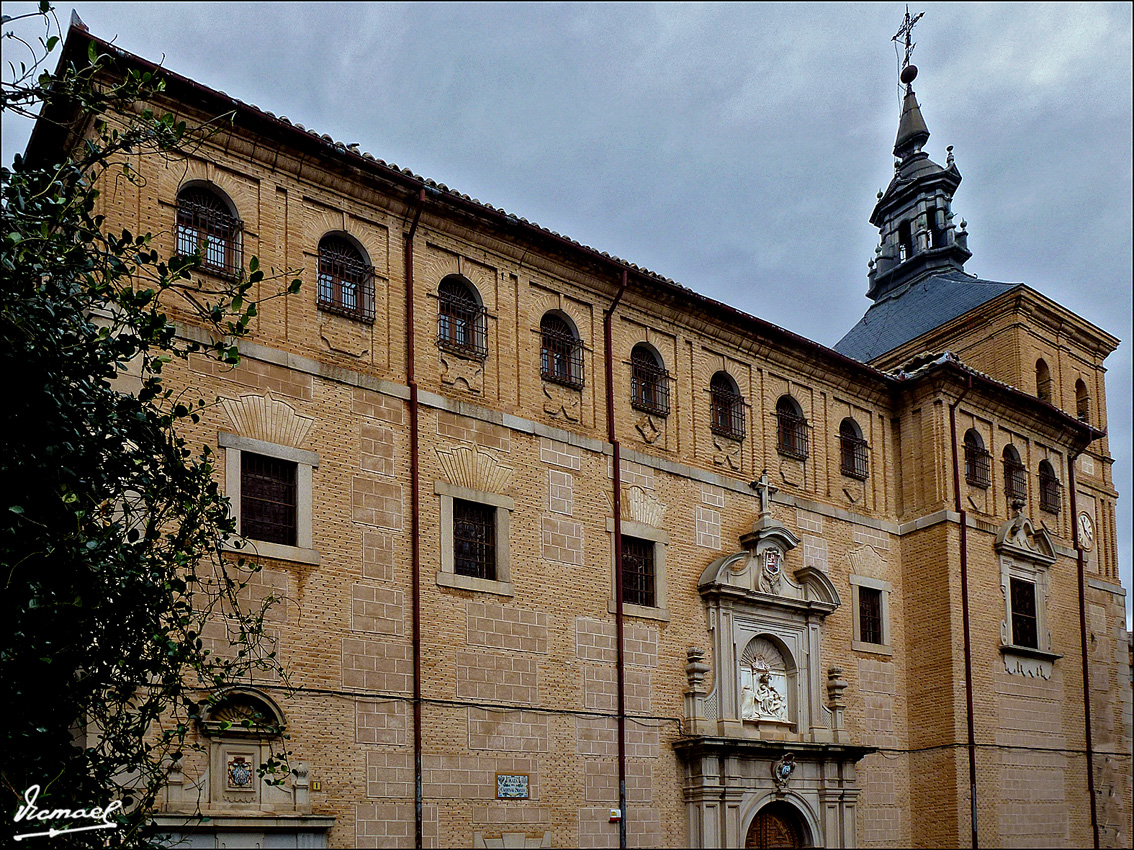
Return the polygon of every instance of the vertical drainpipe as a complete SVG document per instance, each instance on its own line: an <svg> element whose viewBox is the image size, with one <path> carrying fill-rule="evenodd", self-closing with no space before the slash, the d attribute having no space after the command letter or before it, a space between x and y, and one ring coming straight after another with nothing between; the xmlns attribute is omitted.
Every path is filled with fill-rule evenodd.
<svg viewBox="0 0 1134 850"><path fill-rule="evenodd" d="M1081 649L1087 777L1093 840L1093 847L1097 850L1100 846L1094 778L1092 722L1088 662L1088 647L1085 602L1085 557L1079 538L1075 470L1075 462L1084 449L1079 449L1070 457L1068 469L1073 547L1076 552Z"/></svg>
<svg viewBox="0 0 1134 850"><path fill-rule="evenodd" d="M413 730L415 789L415 848L423 848L423 805L421 717L421 664L419 496L418 401L418 390L415 377L414 310L413 275L414 266L413 241L425 200L425 189L421 188L412 222L405 234L405 271L406 373L409 390L411 499L412 593L413 714Z"/></svg>
<svg viewBox="0 0 1134 850"><path fill-rule="evenodd" d="M612 316L627 287L628 275L624 267L620 289L603 316L608 440L612 445L613 485L615 601L616 631L617 705L619 796L619 847L623 850L627 847L626 821L625 705L623 629L623 588L621 564L622 544L621 523L621 499L620 444L616 437L614 413L612 333Z"/></svg>
<svg viewBox="0 0 1134 850"><path fill-rule="evenodd" d="M963 508L961 499L960 472L956 418L956 409L971 389L973 379L968 375L963 393L949 406L951 448L953 461L955 508L960 517L960 558L966 695L969 775L971 816L971 846L978 849L978 821L973 697L967 550L967 513Z"/></svg>

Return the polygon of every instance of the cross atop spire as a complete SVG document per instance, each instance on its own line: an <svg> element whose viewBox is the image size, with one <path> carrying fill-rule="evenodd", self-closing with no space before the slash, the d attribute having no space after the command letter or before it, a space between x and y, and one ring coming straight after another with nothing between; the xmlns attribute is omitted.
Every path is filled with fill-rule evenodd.
<svg viewBox="0 0 1134 850"><path fill-rule="evenodd" d="M912 52L916 45L912 40L912 30L916 23L924 16L924 12L920 12L911 17L907 3L903 22L897 33L892 37L892 41L904 45L904 54L900 74L900 79L907 87L907 92L911 88L913 79L917 76L917 66L911 66L910 59Z"/></svg>

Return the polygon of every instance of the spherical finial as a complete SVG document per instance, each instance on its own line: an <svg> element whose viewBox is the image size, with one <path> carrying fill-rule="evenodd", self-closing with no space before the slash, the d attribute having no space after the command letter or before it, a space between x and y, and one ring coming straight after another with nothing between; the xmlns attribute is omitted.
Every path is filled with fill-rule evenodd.
<svg viewBox="0 0 1134 850"><path fill-rule="evenodd" d="M916 77L918 72L916 65L908 64L900 71L900 80L903 84L910 85Z"/></svg>

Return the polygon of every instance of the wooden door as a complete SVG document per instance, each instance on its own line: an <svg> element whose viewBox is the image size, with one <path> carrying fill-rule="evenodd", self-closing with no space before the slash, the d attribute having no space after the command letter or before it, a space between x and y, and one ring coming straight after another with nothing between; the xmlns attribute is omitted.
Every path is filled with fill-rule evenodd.
<svg viewBox="0 0 1134 850"><path fill-rule="evenodd" d="M752 821L745 840L745 848L754 848L758 850L769 848L801 848L805 846L800 816L791 805L781 802L776 802L762 808Z"/></svg>

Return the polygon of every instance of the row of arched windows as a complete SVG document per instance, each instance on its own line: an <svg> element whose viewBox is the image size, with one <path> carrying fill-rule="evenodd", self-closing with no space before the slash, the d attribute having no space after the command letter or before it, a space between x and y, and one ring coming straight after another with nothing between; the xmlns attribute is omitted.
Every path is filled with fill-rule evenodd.
<svg viewBox="0 0 1134 850"><path fill-rule="evenodd" d="M469 357L484 358L487 352L484 309L475 287L460 275L450 275L442 280L438 289L438 347ZM569 318L556 309L544 315L540 323L540 373L544 380L577 388L584 386L584 347L577 330ZM631 407L652 415L664 417L670 412L670 376L659 353L646 342L633 346L630 357ZM745 401L733 378L722 369L711 376L709 423L713 433L735 440L743 440L746 434ZM809 456L808 423L797 401L788 394L777 401L777 449L784 455L803 460ZM868 477L867 444L856 421L847 417L840 426L840 468L843 474L860 479Z"/></svg>
<svg viewBox="0 0 1134 850"><path fill-rule="evenodd" d="M969 429L964 436L965 477L968 484L986 490L991 485L991 457L980 434L974 429ZM1017 449L1011 444L1004 448L1002 456L1005 495L1008 503L1027 501L1027 472ZM1051 513L1059 513L1061 500L1061 483L1051 463L1046 459L1039 462L1038 475L1040 490L1040 508Z"/></svg>
<svg viewBox="0 0 1134 850"><path fill-rule="evenodd" d="M177 198L177 253L199 257L200 269L233 276L242 268L240 237L242 224L231 201L212 186L192 183L182 189ZM336 232L323 236L318 247L317 298L318 308L367 322L374 321L374 271L360 245L347 234ZM449 275L439 283L437 345L461 356L482 359L487 356L486 311L475 287L460 275ZM540 370L542 379L576 388L584 386L583 344L570 318L552 310L540 322L541 355ZM670 376L659 353L646 343L638 343L631 352L631 406L655 416L668 416ZM713 433L735 440L745 439L745 401L733 378L722 369L710 379L710 427ZM777 401L777 448L784 455L803 460L809 456L808 423L798 403L788 394ZM840 425L841 472L860 479L867 477L867 445L855 420L848 418Z"/></svg>
<svg viewBox="0 0 1134 850"><path fill-rule="evenodd" d="M242 269L241 240L242 224L231 201L212 186L193 183L179 191L177 202L176 250L181 256L198 256L200 269L225 276L235 276ZM319 308L366 322L374 321L374 271L360 245L346 233L329 233L322 238L318 247L317 300Z"/></svg>
<svg viewBox="0 0 1134 850"><path fill-rule="evenodd" d="M200 269L233 276L241 269L240 236L242 225L230 200L212 186L192 183L179 192L177 208L177 252L199 257ZM318 308L367 322L374 321L374 271L362 247L346 233L334 232L323 236L318 247L317 300ZM486 310L474 285L461 275L448 275L438 285L437 347L468 358L482 359L487 356ZM584 385L584 345L571 319L558 311L550 311L540 320L540 370L542 379L578 389ZM634 408L662 418L670 413L670 376L659 353L645 342L635 345L631 353L631 403ZM745 400L733 378L723 369L711 377L709 422L712 432L735 441L746 438ZM777 401L777 449L786 456L803 460L809 456L808 423L797 401L787 394ZM868 477L867 443L854 419L846 418L840 426L840 470L846 475L861 479Z"/></svg>

